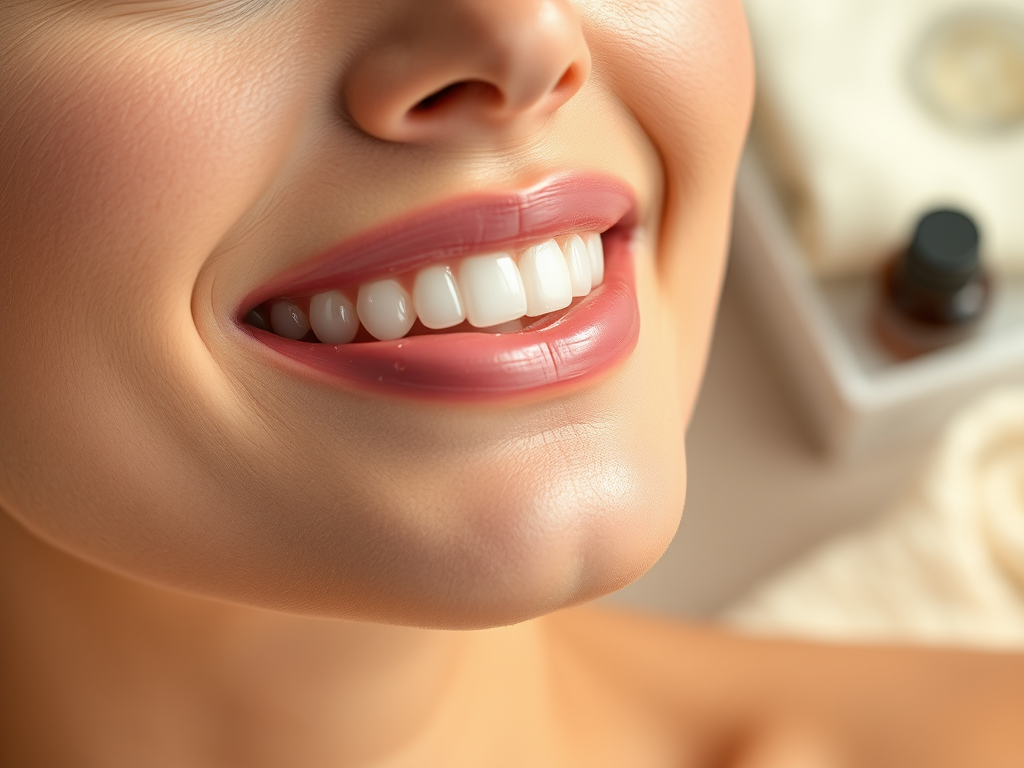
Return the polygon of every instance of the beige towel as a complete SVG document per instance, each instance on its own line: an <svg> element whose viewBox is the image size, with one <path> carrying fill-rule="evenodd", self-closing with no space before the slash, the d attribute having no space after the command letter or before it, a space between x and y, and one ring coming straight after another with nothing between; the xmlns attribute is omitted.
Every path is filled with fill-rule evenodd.
<svg viewBox="0 0 1024 768"><path fill-rule="evenodd" d="M1024 649L1024 388L993 393L962 413L952 422L924 475L887 518L869 530L845 536L809 556L728 612L725 620L739 628L764 633L863 641L908 641L981 647Z"/></svg>
<svg viewBox="0 0 1024 768"><path fill-rule="evenodd" d="M746 0L758 63L758 107L754 135L763 160L779 181L783 196L815 271L822 275L866 273L907 243L920 216L929 208L953 205L971 212L981 227L983 256L997 273L1024 273L1024 4L1021 0L753 0ZM1005 121L997 128L958 123L948 116L958 112L963 115L991 114Z"/></svg>

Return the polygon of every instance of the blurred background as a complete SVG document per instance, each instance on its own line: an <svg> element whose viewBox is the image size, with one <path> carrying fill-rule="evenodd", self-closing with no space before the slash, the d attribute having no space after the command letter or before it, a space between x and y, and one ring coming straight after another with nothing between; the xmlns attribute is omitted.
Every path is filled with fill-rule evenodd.
<svg viewBox="0 0 1024 768"><path fill-rule="evenodd" d="M679 536L651 572L607 601L686 617L721 618L753 630L860 639L897 639L1024 647L1024 3L1019 0L746 0L759 69L756 115L738 184L731 260L706 378L688 439L689 493Z"/></svg>

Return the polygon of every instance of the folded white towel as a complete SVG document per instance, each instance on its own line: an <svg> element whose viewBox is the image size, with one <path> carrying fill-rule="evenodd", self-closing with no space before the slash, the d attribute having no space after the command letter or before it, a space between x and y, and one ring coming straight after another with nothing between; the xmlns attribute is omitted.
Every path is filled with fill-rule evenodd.
<svg viewBox="0 0 1024 768"><path fill-rule="evenodd" d="M1024 388L993 393L954 419L926 471L889 517L867 531L847 535L818 550L726 613L726 621L737 627L758 632L863 641L911 641L995 648L1024 649Z"/></svg>
<svg viewBox="0 0 1024 768"><path fill-rule="evenodd" d="M1018 0L863 0L746 0L758 63L758 105L754 136L777 179L815 270L822 275L865 273L908 243L918 218L931 207L958 206L972 214L981 226L983 256L997 273L1024 273L1024 5ZM927 93L945 94L946 102L961 104L966 115L989 109L1011 119L998 130L976 130L950 120ZM947 36L955 18L966 31L959 38Z"/></svg>

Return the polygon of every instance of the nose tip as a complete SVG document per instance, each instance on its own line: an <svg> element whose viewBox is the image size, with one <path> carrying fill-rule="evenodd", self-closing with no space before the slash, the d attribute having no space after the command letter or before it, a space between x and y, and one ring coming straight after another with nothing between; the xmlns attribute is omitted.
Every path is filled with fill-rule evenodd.
<svg viewBox="0 0 1024 768"><path fill-rule="evenodd" d="M369 135L391 142L433 143L463 141L471 135L551 114L578 92L590 73L590 57L578 15L566 0L438 0L429 3L413 0L399 21L384 32L349 69L343 87L344 105L353 123Z"/></svg>

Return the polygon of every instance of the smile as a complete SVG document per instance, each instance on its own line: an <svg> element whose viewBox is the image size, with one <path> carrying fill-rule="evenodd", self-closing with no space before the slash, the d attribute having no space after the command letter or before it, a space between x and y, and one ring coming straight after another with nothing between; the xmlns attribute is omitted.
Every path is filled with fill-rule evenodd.
<svg viewBox="0 0 1024 768"><path fill-rule="evenodd" d="M361 326L375 340L387 341L407 336L417 321L428 331L445 330L466 322L473 328L491 328L527 317L533 318L567 308L575 298L585 296L604 279L604 254L600 233L589 233L563 238L561 244L554 239L519 251L504 251L465 258L455 264L443 263L426 266L414 274L368 282L354 291L329 290L306 298L273 300L247 314L248 323L291 340L302 340L312 332L314 341L341 345L354 341Z"/></svg>
<svg viewBox="0 0 1024 768"><path fill-rule="evenodd" d="M492 399L589 378L609 369L633 350L640 330L632 261L636 209L633 191L618 180L604 176L573 174L554 178L523 192L460 199L411 214L362 234L290 270L249 295L239 308L238 326L253 339L304 370L371 390L445 399Z"/></svg>

